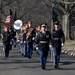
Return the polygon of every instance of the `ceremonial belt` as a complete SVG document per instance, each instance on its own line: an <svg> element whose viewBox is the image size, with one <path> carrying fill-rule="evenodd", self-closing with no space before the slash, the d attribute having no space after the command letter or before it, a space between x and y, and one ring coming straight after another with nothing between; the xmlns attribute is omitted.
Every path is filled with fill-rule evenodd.
<svg viewBox="0 0 75 75"><path fill-rule="evenodd" d="M53 38L53 40L59 40L61 38Z"/></svg>
<svg viewBox="0 0 75 75"><path fill-rule="evenodd" d="M40 41L40 43L48 43L48 41Z"/></svg>

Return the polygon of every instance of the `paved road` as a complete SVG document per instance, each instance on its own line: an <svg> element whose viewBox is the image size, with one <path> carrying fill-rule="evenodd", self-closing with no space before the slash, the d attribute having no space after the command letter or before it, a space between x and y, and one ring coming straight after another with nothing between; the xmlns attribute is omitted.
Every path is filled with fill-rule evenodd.
<svg viewBox="0 0 75 75"><path fill-rule="evenodd" d="M38 56L34 50L32 59L29 59L21 56L20 52L19 54L19 49L18 48L14 48L10 53L10 54L9 58L4 58L3 54L2 56L2 51L0 46L0 54L1 52L0 59L0 75L75 75L75 57L71 56L68 55L63 53L61 54L60 69L56 70L55 68L54 70L53 63L50 62L50 59L48 55L48 60L46 68L46 70L42 70L40 67L39 58L39 54Z"/></svg>

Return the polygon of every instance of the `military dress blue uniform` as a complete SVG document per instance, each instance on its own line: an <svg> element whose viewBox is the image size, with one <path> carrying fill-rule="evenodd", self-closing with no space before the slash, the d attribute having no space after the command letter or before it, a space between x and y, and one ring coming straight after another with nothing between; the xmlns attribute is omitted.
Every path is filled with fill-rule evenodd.
<svg viewBox="0 0 75 75"><path fill-rule="evenodd" d="M62 29L59 29L55 30L55 28L52 32L51 36L52 38L52 43L54 51L54 68L58 68L60 58L61 50L62 45L61 47L62 42L64 45L65 40L65 37L63 32Z"/></svg>
<svg viewBox="0 0 75 75"><path fill-rule="evenodd" d="M23 52L22 52L24 57L27 57L27 48L26 37L26 30L24 30L23 37Z"/></svg>
<svg viewBox="0 0 75 75"><path fill-rule="evenodd" d="M26 37L26 42L27 48L26 46L27 51L27 55L29 59L30 58L32 57L33 49L33 39L32 39L34 36L33 37L34 33L34 29L33 30L30 34L28 38L27 39ZM28 28L27 29L26 34L27 34L30 28L32 28L34 27L30 27ZM27 35L25 36L27 37Z"/></svg>
<svg viewBox="0 0 75 75"><path fill-rule="evenodd" d="M10 47L10 43L11 39L10 32L8 31L4 31L3 34L3 45L5 57L6 59L9 55Z"/></svg>
<svg viewBox="0 0 75 75"><path fill-rule="evenodd" d="M45 69L46 64L47 60L48 52L49 50L49 46L51 35L49 31L45 31L43 34L43 32L39 32L39 33L36 38L35 40L37 44L38 42L38 48L40 55L40 60L41 68L44 69Z"/></svg>

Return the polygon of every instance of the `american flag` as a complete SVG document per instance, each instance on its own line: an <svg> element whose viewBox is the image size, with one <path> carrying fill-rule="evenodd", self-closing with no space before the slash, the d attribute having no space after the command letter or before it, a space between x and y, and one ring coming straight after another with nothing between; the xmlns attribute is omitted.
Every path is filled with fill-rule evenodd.
<svg viewBox="0 0 75 75"><path fill-rule="evenodd" d="M8 17L7 15L5 22L6 24L10 24L14 22L12 21L14 21L12 16L10 14Z"/></svg>
<svg viewBox="0 0 75 75"><path fill-rule="evenodd" d="M11 10L10 9L10 13L6 18L5 23L8 24L10 24L14 22L14 20L12 14L13 14Z"/></svg>

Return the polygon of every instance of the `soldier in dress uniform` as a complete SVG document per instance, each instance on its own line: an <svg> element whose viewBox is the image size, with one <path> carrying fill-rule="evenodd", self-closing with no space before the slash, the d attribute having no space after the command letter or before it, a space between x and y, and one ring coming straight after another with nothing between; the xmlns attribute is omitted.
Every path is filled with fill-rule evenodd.
<svg viewBox="0 0 75 75"><path fill-rule="evenodd" d="M41 30L41 26L39 25L37 25L36 28L35 35L35 39L36 39ZM39 44L35 42L35 48L38 54L39 54L38 45Z"/></svg>
<svg viewBox="0 0 75 75"><path fill-rule="evenodd" d="M9 55L10 47L11 38L10 33L7 26L4 26L4 30L2 36L3 34L3 45L5 57L6 59Z"/></svg>
<svg viewBox="0 0 75 75"><path fill-rule="evenodd" d="M27 57L27 45L26 40L26 36L28 25L26 23L24 27L23 39L23 52L22 52L24 57Z"/></svg>
<svg viewBox="0 0 75 75"><path fill-rule="evenodd" d="M13 44L15 48L16 46L16 31L11 25L8 29L9 33L10 31L11 41L10 46L10 50L12 50L12 46Z"/></svg>
<svg viewBox="0 0 75 75"><path fill-rule="evenodd" d="M25 28L25 25L21 26L21 34L19 38L20 42L20 50L23 57L25 55L24 51L25 52L24 48L24 44L26 36L25 35L25 30L24 32ZM24 38L24 36L25 36L25 37Z"/></svg>
<svg viewBox="0 0 75 75"><path fill-rule="evenodd" d="M11 30L12 41L14 46L15 48L16 46L16 40L17 42L16 34L16 30L11 26L10 30Z"/></svg>
<svg viewBox="0 0 75 75"><path fill-rule="evenodd" d="M46 31L46 26L47 25L43 24L41 26L41 32L38 33L40 34L38 34L36 39L35 40L38 44L38 48L40 55L40 60L41 68L44 70L46 66L47 59L49 48L49 46L51 35L49 31Z"/></svg>
<svg viewBox="0 0 75 75"><path fill-rule="evenodd" d="M27 49L27 54L28 58L31 58L32 57L33 47L33 38L32 40L34 33L34 28L33 28L31 23L33 23L29 20L27 23L28 27L26 30L27 34L26 32L26 37Z"/></svg>
<svg viewBox="0 0 75 75"><path fill-rule="evenodd" d="M54 68L56 68L57 70L59 63L61 51L61 47L64 45L65 39L65 37L62 29L59 28L59 23L57 22L54 23L54 28L51 35L52 39L52 44L54 51Z"/></svg>

